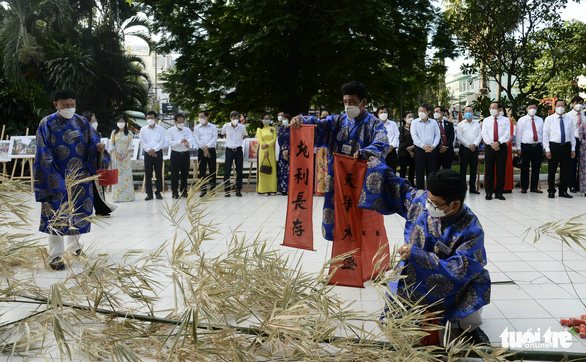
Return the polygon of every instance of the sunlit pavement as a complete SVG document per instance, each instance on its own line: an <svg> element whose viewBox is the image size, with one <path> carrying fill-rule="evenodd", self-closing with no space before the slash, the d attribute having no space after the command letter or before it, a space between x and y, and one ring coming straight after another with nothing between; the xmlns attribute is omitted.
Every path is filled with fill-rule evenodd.
<svg viewBox="0 0 586 362"><path fill-rule="evenodd" d="M508 331L540 331L542 336L550 327L552 331L564 331L559 322L561 318L578 317L586 312L575 291L586 301L586 252L578 247L562 249L561 241L544 238L533 244L533 233L524 240L523 235L529 227L538 226L553 220L566 219L586 212L586 197L575 193L573 199L548 199L546 194L521 194L518 189L511 194L506 194L507 201L496 200L486 201L483 195L467 195L466 203L478 216L485 230L485 245L489 262L488 267L493 283L491 304L483 308L484 323L482 327L494 345L501 345L500 336L508 326ZM268 197L251 192L240 198L219 196L209 203L210 216L217 225L218 232L201 247L209 257L215 257L226 251L234 229L239 237L253 238L258 234L270 247L292 256L291 263L300 258L305 272L317 273L331 254L330 244L321 237L321 213L323 198L316 195L314 203L314 252L281 246L286 215L286 197L280 195ZM164 215L164 204L173 202L168 190L164 200L144 201L145 194L137 193L135 202L115 204L119 207L111 217L92 227L92 232L81 237L85 248L90 253L107 253L113 261L122 260L124 254L130 250L150 250L173 238L175 229ZM381 303L374 287L367 284L364 289L336 287L338 295L347 300L354 300L353 308L374 312L381 309ZM403 244L403 219L395 215L385 216L385 224L391 247ZM67 272L55 272L47 270L36 274L37 282L41 285L66 277ZM3 305L1 322L23 317L28 311L21 306L11 307L8 311ZM571 347L556 349L577 352L586 352L586 340L573 335ZM32 224L37 227L41 204L36 204L32 196L22 195L30 199ZM164 299L173 298L172 289L167 287L168 295L159 295ZM178 207L184 207L185 199L180 199ZM567 270L563 266L562 257Z"/></svg>

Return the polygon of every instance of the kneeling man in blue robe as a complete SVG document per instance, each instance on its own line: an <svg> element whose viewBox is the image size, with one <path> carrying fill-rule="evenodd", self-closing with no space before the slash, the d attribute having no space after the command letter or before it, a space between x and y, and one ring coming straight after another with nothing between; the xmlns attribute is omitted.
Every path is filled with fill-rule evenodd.
<svg viewBox="0 0 586 362"><path fill-rule="evenodd" d="M413 188L408 181L395 175L392 169L373 158L369 164L359 207L373 210L383 214L397 214L405 219L404 239L406 243L398 249L403 261L402 278L391 290L396 289L396 293L414 301L420 298L430 306L427 310L439 312L440 323L445 324L451 322L452 333L458 335L462 333L471 338L473 343L489 343L489 339L479 327L483 323L480 315L482 307L490 303L491 283L489 273L485 268L487 262L484 244L484 231L477 217L464 203L467 189L465 181L457 171L445 169L429 174L427 191Z"/></svg>

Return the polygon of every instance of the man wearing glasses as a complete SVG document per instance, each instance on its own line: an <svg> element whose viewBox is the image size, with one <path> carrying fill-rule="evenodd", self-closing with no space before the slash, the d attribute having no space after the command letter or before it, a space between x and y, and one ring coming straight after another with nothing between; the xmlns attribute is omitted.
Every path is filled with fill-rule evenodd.
<svg viewBox="0 0 586 362"><path fill-rule="evenodd" d="M414 188L404 179L396 176L390 168L374 159L369 162L366 178L375 173L382 174L383 181L378 189L373 187L365 188L361 197L363 201L359 207L373 210L383 214L397 213L405 219L405 243L398 251L403 260L402 275L407 277L388 287L404 298L418 299L423 297L423 302L430 305L429 310L433 312L439 312L440 323L445 324L450 321L452 334L456 337L462 334L474 343L489 343L489 339L479 327L482 322L480 315L481 308L490 302L490 276L486 268L486 252L484 246L484 233L478 218L464 203L467 189L465 179L457 172L451 169L443 169L429 174L427 191Z"/></svg>

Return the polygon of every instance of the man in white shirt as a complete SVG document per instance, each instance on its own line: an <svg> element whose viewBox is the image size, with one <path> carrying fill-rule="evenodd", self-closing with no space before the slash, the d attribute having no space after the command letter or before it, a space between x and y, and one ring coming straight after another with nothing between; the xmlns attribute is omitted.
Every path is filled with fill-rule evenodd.
<svg viewBox="0 0 586 362"><path fill-rule="evenodd" d="M582 122L586 122L586 115L583 110L584 103L584 99L579 96L575 96L572 100L572 105L571 103L572 110L566 114L572 119L574 127L574 134L576 142L574 150L577 156L572 159L570 165L568 185L571 193L575 193L578 191L579 185L578 179L579 175L578 169L579 163L580 142L579 133L579 129L582 123Z"/></svg>
<svg viewBox="0 0 586 362"><path fill-rule="evenodd" d="M419 107L418 112L419 118L415 119L411 124L410 131L415 148L414 148L416 176L416 188L423 190L425 187L425 176L429 176L436 169L437 155L437 147L440 142L441 138L440 130L437 122L429 119L429 115L431 108L428 104L424 103Z"/></svg>
<svg viewBox="0 0 586 362"><path fill-rule="evenodd" d="M521 145L520 155L522 160L521 171L521 183L522 193L526 193L530 185L530 191L536 193L544 193L538 189L540 169L542 164L543 150L542 144L543 140L543 129L544 121L536 114L539 104L535 101L530 101L526 109L528 113L518 120L516 130L516 139ZM529 180L529 169L531 166L531 183Z"/></svg>
<svg viewBox="0 0 586 362"><path fill-rule="evenodd" d="M555 113L549 116L545 120L543 130L543 143L548 161L548 198L555 198L556 187L555 186L555 176L558 166L560 167L560 174L559 197L572 198L567 192L569 171L571 160L576 155L574 149L576 140L574 136L574 126L571 118L565 114L566 104L564 100L558 99L555 104Z"/></svg>
<svg viewBox="0 0 586 362"><path fill-rule="evenodd" d="M200 179L209 178L209 183L210 191L213 191L216 186L216 146L218 134L217 127L213 124L209 123L209 114L206 110L198 113L198 124L194 130L194 137L196 142L199 147L198 154L198 161L199 165L198 170ZM200 195L202 197L206 195L207 191L207 186L204 185ZM210 174L206 176L206 168Z"/></svg>
<svg viewBox="0 0 586 362"><path fill-rule="evenodd" d="M235 162L236 172L236 196L241 198L242 180L242 172L244 159L243 156L243 141L248 135L245 126L239 123L240 113L236 111L232 111L230 114L231 121L223 126L222 133L226 140L226 148L224 172L225 197L230 197L230 177L233 163Z"/></svg>
<svg viewBox="0 0 586 362"><path fill-rule="evenodd" d="M388 107L382 106L377 108L377 116L384 124L387 133L388 141L390 146L390 150L385 159L386 164L392 168L395 173L396 171L398 160L398 156L397 152L399 145L399 130L397 124L393 121L388 119Z"/></svg>
<svg viewBox="0 0 586 362"><path fill-rule="evenodd" d="M492 200L492 195L494 192L496 199L505 200L503 195L505 182L506 164L508 151L506 143L510 140L511 136L509 119L499 115L499 109L505 108L498 102L492 102L489 109L491 116L484 119L482 129L482 137L486 146L485 151L485 182L486 200ZM495 166L496 168L496 188L495 185Z"/></svg>
<svg viewBox="0 0 586 362"><path fill-rule="evenodd" d="M474 111L471 106L466 106L464 110L464 120L457 125L457 139L460 144L459 150L460 168L460 173L464 180L466 179L468 165L470 168L469 190L471 194L481 194L476 188L477 169L479 152L478 148L482 140L482 131L479 121L473 119Z"/></svg>
<svg viewBox="0 0 586 362"><path fill-rule="evenodd" d="M174 115L175 125L167 130L166 139L167 144L171 149L171 182L172 196L174 199L178 199L182 196L186 198L187 196L187 183L190 165L190 160L189 149L193 148L194 140L191 130L185 126L185 117L181 114ZM178 193L179 179L181 174L181 186Z"/></svg>
<svg viewBox="0 0 586 362"><path fill-rule="evenodd" d="M152 179L153 167L156 177L156 188L157 190L155 194L157 199L162 199L161 190L162 192L162 172L163 158L162 149L165 143L165 129L157 124L156 123L157 114L153 111L149 111L146 116L147 122L148 125L141 128L140 135L140 141L144 154L145 180L146 192L147 196L145 200L153 200Z"/></svg>

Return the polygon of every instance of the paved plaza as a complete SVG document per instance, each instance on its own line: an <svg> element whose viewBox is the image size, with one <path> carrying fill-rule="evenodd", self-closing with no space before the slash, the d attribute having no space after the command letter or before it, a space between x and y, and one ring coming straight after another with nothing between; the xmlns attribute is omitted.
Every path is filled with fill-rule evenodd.
<svg viewBox="0 0 586 362"><path fill-rule="evenodd" d="M553 220L566 219L586 212L586 197L575 193L573 199L548 199L546 194L522 194L516 189L505 201L496 200L486 201L483 195L467 195L466 203L478 216L484 228L488 266L493 284L491 304L483 309L484 329L494 345L500 345L500 334L508 327L508 331L548 331L564 331L559 322L561 318L578 317L586 311L573 289L571 282L582 299L586 302L586 251L576 248L561 247L561 241L544 238L533 245L533 234L524 241L522 236L529 227L538 226ZM286 197L281 195L266 197L250 192L241 197L217 197L209 205L209 214L220 230L201 246L208 256L216 257L225 251L234 231L240 236L254 237L258 234L273 248L289 254L293 264L299 257L306 272L317 273L331 254L331 244L322 238L320 229L323 198L316 195L314 205L314 253L281 246L286 215ZM175 229L164 215L164 204L173 201L168 190L164 200L144 201L145 194L137 193L135 202L118 204L118 209L100 225L93 226L91 233L83 236L84 247L90 253L107 253L112 261L122 261L125 253L131 250L152 250L173 237ZM355 301L354 308L370 312L381 310L381 304L374 288L367 283L364 289L336 287L335 291L344 299ZM385 224L391 247L403 244L403 219L395 215L385 216ZM26 306L2 306L0 321L4 322L23 317L31 310ZM68 271L43 270L35 274L39 285L48 285L67 276ZM586 340L573 336L571 348L561 350L586 353ZM35 203L32 195L22 195L30 200L32 224L36 227L41 206ZM171 288L167 288L168 295L160 295L164 299L173 295ZM180 207L184 207L185 199L180 199ZM567 273L562 263L562 257L567 268Z"/></svg>

